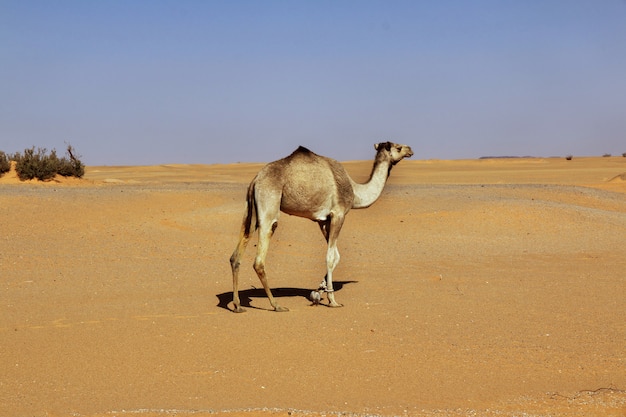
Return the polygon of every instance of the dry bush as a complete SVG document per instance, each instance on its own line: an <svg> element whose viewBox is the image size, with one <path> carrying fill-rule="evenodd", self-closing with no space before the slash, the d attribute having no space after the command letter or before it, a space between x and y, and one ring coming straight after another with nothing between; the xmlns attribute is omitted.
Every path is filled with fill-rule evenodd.
<svg viewBox="0 0 626 417"><path fill-rule="evenodd" d="M80 161L79 157L71 145L68 145L66 152L67 152L67 157L61 158L59 161L58 174L67 177L71 176L73 177L82 178L84 174L85 165Z"/></svg>
<svg viewBox="0 0 626 417"><path fill-rule="evenodd" d="M69 157L59 158L54 149L48 154L46 148L39 148L35 152L35 148L25 149L23 154L17 153L13 156L16 163L16 170L18 177L22 180L38 179L42 181L46 181L51 179L58 174L64 176L72 176L80 178L84 175L84 166L75 154L75 150L69 145L67 151Z"/></svg>
<svg viewBox="0 0 626 417"><path fill-rule="evenodd" d="M10 161L7 155L2 151L0 151L0 176L9 171L10 169Z"/></svg>
<svg viewBox="0 0 626 417"><path fill-rule="evenodd" d="M38 179L44 181L52 179L56 175L58 164L58 159L54 150L48 156L46 148L38 148L36 152L34 147L24 150L23 154L16 153L14 157L16 161L16 170L18 177L22 180Z"/></svg>

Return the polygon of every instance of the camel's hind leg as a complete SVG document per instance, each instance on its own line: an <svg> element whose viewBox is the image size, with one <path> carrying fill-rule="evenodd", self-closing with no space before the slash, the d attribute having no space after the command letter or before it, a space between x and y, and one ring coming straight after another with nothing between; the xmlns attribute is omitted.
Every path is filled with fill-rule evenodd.
<svg viewBox="0 0 626 417"><path fill-rule="evenodd" d="M286 308L278 305L272 294L267 281L265 269L265 261L267 254L270 240L277 226L277 219L270 220L272 221L261 222L259 229L259 233L257 250L257 254L254 263L254 268L263 286L271 305L275 311L280 312L290 311Z"/></svg>
<svg viewBox="0 0 626 417"><path fill-rule="evenodd" d="M241 306L238 289L239 285L239 274L240 262L252 234L257 229L256 218L256 205L254 199L255 183L253 181L248 188L246 200L246 210L243 218L239 241L230 259L233 278L233 296L234 312L241 313L245 311Z"/></svg>
<svg viewBox="0 0 626 417"><path fill-rule="evenodd" d="M242 227L242 231L239 242L232 255L230 259L231 266L233 278L233 296L234 312L239 313L245 312L245 309L241 306L239 294L238 290L239 284L239 277L240 261L246 248L250 238L249 230L247 233Z"/></svg>

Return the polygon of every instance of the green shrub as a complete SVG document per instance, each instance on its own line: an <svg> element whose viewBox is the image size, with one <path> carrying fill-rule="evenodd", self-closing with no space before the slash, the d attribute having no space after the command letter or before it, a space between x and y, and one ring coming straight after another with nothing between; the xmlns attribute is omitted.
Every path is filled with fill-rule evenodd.
<svg viewBox="0 0 626 417"><path fill-rule="evenodd" d="M68 145L66 153L68 157L64 157L59 160L58 174L67 177L72 177L82 178L84 175L85 166L80 160L72 146Z"/></svg>
<svg viewBox="0 0 626 417"><path fill-rule="evenodd" d="M80 160L76 157L74 149L69 145L67 151L69 157L59 158L54 149L48 154L46 148L38 148L36 152L34 147L24 150L24 154L16 153L14 157L16 164L16 169L18 177L22 180L38 179L42 181L51 180L57 174L64 176L74 176L80 178L84 175L84 166Z"/></svg>
<svg viewBox="0 0 626 417"><path fill-rule="evenodd" d="M8 156L2 151L0 151L0 176L9 171L10 169L10 162Z"/></svg>
<svg viewBox="0 0 626 417"><path fill-rule="evenodd" d="M38 148L36 152L34 147L29 149L25 149L23 154L16 153L15 157L16 161L16 169L18 177L22 180L38 179L44 181L52 179L56 175L58 166L58 158L54 149L50 155L47 155L45 148Z"/></svg>

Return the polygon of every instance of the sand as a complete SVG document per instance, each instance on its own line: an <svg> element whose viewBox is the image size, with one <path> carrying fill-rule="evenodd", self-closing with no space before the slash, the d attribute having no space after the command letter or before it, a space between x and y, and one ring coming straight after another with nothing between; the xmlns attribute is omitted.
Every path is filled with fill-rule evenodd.
<svg viewBox="0 0 626 417"><path fill-rule="evenodd" d="M351 211L338 241L342 259L335 272L339 309L311 305L306 296L324 278L324 240L315 223L283 214L271 245L267 263L270 286L290 313L273 313L251 266L255 250L251 243L242 268L242 301L249 309L244 315L231 313L232 288L229 258L238 237L246 187L261 164L173 165L142 167L88 167L84 178L22 183L11 172L0 179L0 416L226 416L371 415L444 416L626 416L626 157L443 161L405 160L395 167L382 197L369 209ZM371 162L346 162L346 166L355 179L366 180Z"/></svg>

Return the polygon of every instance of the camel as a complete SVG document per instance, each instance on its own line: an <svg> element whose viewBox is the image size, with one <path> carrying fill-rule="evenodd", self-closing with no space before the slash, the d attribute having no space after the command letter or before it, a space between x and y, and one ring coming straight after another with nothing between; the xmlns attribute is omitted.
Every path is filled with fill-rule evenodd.
<svg viewBox="0 0 626 417"><path fill-rule="evenodd" d="M333 286L333 272L340 259L337 242L346 214L352 209L366 208L372 205L380 196L393 166L406 157L411 157L413 153L410 147L389 142L384 142L374 145L377 152L369 180L363 184L354 182L340 163L333 159L318 155L301 146L290 155L282 159L270 163L263 167L249 185L247 192L246 207L238 243L230 259L233 278L233 296L234 312L240 313L246 310L241 306L238 289L240 261L253 232L258 229L258 239L257 252L253 266L262 284L273 309L278 312L289 311L285 307L278 305L268 285L265 269L265 262L270 240L278 224L280 212L309 219L317 222L328 244L326 259L327 274L317 290L312 292L311 297L315 305L321 300L320 292L327 293L329 307L342 307L335 301Z"/></svg>

